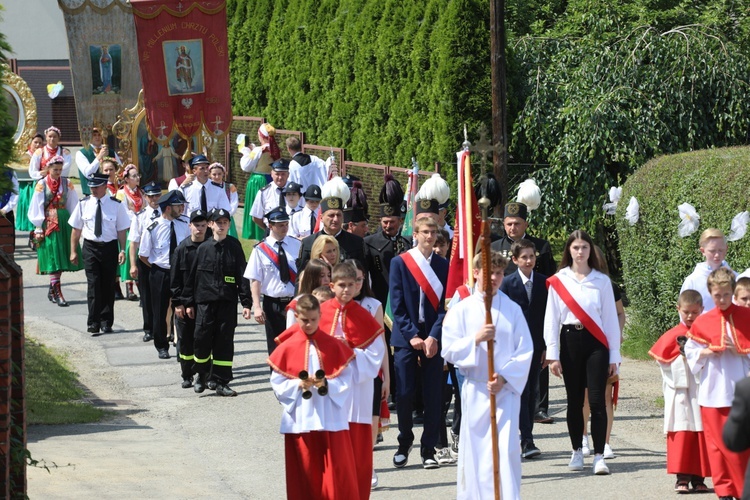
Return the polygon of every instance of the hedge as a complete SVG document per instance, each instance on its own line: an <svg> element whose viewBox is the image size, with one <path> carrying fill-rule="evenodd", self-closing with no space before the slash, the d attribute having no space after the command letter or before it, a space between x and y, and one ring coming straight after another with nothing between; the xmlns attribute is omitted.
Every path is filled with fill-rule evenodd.
<svg viewBox="0 0 750 500"><path fill-rule="evenodd" d="M729 234L732 218L738 213L748 209L747 188L750 184L750 147L736 147L700 151L656 158L637 170L623 186L623 193L615 215L619 237L625 287L631 304L626 331L626 352L641 357L660 335L679 321L675 306L683 281L703 258L698 249L698 240L701 232L710 227L716 227ZM750 234L737 242L729 242L727 260L738 273L750 266ZM680 238L676 230L680 221L677 206L686 202L692 204L700 216L700 225L698 230L686 238ZM631 196L640 203L640 219L633 227L623 218Z"/></svg>
<svg viewBox="0 0 750 500"><path fill-rule="evenodd" d="M351 160L408 167L414 155L423 166L439 161L452 165L462 140L463 123L475 131L479 123L490 123L489 9L486 2L478 0L427 0L420 2L403 2L394 0L259 0L252 2L228 0L230 71L234 112L239 115L262 116L277 127L305 131L307 143L345 147Z"/></svg>

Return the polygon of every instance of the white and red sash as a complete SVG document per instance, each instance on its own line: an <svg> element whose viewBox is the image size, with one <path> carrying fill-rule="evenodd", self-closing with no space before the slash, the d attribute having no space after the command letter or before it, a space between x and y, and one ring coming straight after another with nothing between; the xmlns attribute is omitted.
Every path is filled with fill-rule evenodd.
<svg viewBox="0 0 750 500"><path fill-rule="evenodd" d="M407 268L425 294L425 296L437 312L440 298L442 296L444 287L427 260L417 248L413 248L406 252L400 254Z"/></svg>
<svg viewBox="0 0 750 500"><path fill-rule="evenodd" d="M459 296L460 300L466 299L468 297L472 294L472 291L469 285L464 284L457 288L456 290Z"/></svg>
<svg viewBox="0 0 750 500"><path fill-rule="evenodd" d="M264 241L257 245L257 248L265 255L269 258L276 268L280 270L280 264L278 252L269 245ZM297 275L296 270L294 267L293 261L287 258L290 276L290 281L292 284L296 284Z"/></svg>
<svg viewBox="0 0 750 500"><path fill-rule="evenodd" d="M609 345L605 334L601 328L577 302L566 288L558 276L553 276L548 278L546 283L548 288L551 286L569 309L587 330L609 350Z"/></svg>

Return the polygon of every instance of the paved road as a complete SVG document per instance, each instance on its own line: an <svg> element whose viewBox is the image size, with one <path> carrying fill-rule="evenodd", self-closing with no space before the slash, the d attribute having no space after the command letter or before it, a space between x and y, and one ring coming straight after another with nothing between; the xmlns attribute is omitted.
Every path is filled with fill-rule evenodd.
<svg viewBox="0 0 750 500"><path fill-rule="evenodd" d="M117 301L113 334L92 338L86 332L85 273L63 274L63 289L71 307L60 308L46 300L47 277L35 275L35 255L24 247L24 238L18 236L17 260L24 269L26 321L26 334L67 355L94 403L112 411L111 416L97 424L29 427L29 445L32 456L47 463L51 469L29 468L29 498L159 498L163 499L204 497L232 499L250 498L271 499L284 498L283 438L278 432L280 409L268 384L263 328L241 319L236 333L235 380L232 385L240 394L235 398L221 398L208 391L200 395L180 388L180 374L176 360L159 360L152 344L143 344L138 303ZM559 381L552 381L552 413L557 413L557 423L536 426L537 444L544 452L539 459L523 463L523 498L662 499L672 497L673 478L666 476L661 412L654 403L661 390L658 370L650 363L625 360L623 367L623 389L611 444L619 457L609 462L612 476L592 476L589 458L586 472L568 473L569 444L563 419L563 392ZM455 498L455 466L425 472L418 463L418 454L412 455L413 463L399 471L390 466L396 443L396 430L390 430L375 452L375 466L382 486L371 496L376 499L415 497Z"/></svg>

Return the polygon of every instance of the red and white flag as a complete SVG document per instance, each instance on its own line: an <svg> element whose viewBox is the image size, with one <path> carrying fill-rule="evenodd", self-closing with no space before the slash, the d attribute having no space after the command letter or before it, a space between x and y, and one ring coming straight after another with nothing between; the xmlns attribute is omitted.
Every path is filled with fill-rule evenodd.
<svg viewBox="0 0 750 500"><path fill-rule="evenodd" d="M458 200L455 215L455 221L446 291L446 300L450 300L459 286L468 283L473 286L473 263L474 253L481 229L481 218L474 190L471 172L470 153L466 151L457 152Z"/></svg>

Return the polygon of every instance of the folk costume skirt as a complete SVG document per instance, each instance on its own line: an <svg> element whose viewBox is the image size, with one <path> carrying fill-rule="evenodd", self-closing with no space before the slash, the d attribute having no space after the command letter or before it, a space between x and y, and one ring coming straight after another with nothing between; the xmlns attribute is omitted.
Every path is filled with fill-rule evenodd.
<svg viewBox="0 0 750 500"><path fill-rule="evenodd" d="M253 172L250 176L246 185L243 224L242 231L242 237L246 239L261 240L265 237L265 231L253 222L250 212L252 206L255 200L257 194L269 181L266 175Z"/></svg>
<svg viewBox="0 0 750 500"><path fill-rule="evenodd" d="M57 209L57 214L59 222L59 230L52 233L45 237L37 249L38 263L38 274L47 274L64 271L78 271L84 268L79 245L77 252L79 256L78 263L74 265L70 261L70 245L72 229L68 223L69 213L66 209Z"/></svg>

